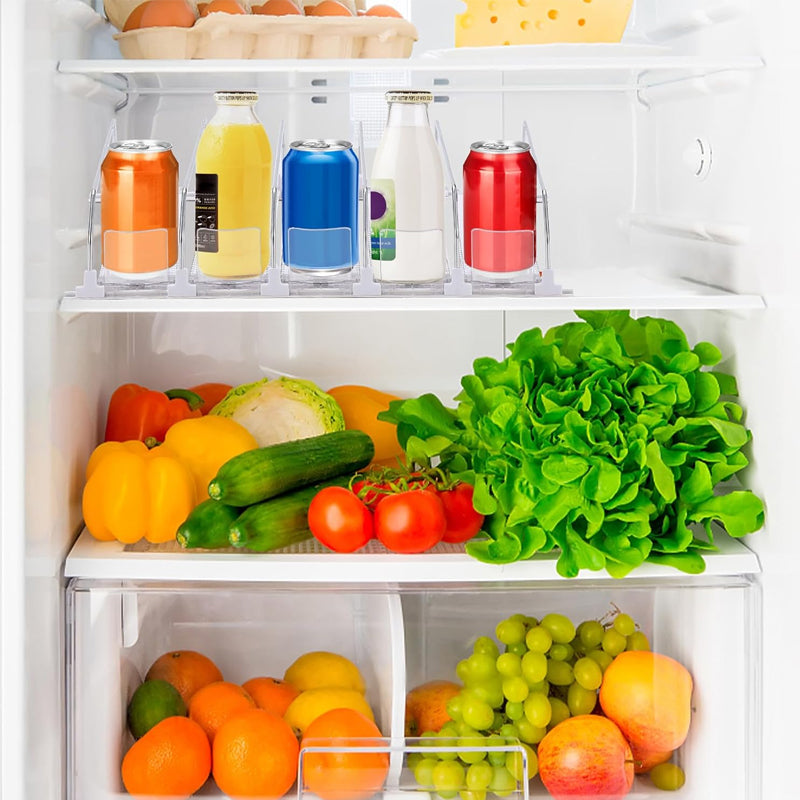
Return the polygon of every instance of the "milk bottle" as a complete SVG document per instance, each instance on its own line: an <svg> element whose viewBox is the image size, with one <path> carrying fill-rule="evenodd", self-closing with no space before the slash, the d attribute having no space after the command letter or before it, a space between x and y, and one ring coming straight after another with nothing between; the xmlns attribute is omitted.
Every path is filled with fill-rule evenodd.
<svg viewBox="0 0 800 800"><path fill-rule="evenodd" d="M434 98L430 91L389 91L386 96L389 106L388 121L373 165L371 181L371 244L374 276L379 281L393 283L429 283L443 280L445 272L444 231L444 194L443 171L439 152L428 117L428 106Z"/></svg>

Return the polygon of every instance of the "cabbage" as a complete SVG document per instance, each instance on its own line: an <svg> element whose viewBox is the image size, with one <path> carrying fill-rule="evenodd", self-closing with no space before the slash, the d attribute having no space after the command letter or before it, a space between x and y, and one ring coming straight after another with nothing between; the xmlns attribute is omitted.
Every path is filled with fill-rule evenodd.
<svg viewBox="0 0 800 800"><path fill-rule="evenodd" d="M244 427L253 435L260 447L307 438L345 429L344 417L336 401L311 381L284 377L273 380L265 379L233 388L211 411L212 415L231 418Z"/></svg>

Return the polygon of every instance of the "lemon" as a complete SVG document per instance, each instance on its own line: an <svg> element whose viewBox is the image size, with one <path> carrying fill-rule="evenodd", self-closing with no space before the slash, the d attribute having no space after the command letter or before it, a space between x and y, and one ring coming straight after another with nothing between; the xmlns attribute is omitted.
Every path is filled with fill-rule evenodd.
<svg viewBox="0 0 800 800"><path fill-rule="evenodd" d="M163 680L149 680L141 684L134 693L127 710L127 715L129 728L136 739L140 738L153 727L167 717L187 715L187 709L178 691L170 684Z"/></svg>
<svg viewBox="0 0 800 800"><path fill-rule="evenodd" d="M341 708L348 708L359 712L374 722L374 713L361 692L353 689L331 688L318 688L305 691L296 697L289 706L284 716L284 720L297 732L302 734L308 726L318 717L330 710Z"/></svg>
<svg viewBox="0 0 800 800"><path fill-rule="evenodd" d="M313 689L330 688L350 689L365 694L365 682L357 666L351 661L343 656L334 653L323 651L314 651L302 655L291 664L284 675L284 680L301 692Z"/></svg>

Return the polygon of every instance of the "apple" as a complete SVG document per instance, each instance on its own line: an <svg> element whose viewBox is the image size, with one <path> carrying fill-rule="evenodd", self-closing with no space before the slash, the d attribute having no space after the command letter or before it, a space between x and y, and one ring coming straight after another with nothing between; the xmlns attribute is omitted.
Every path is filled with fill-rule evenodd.
<svg viewBox="0 0 800 800"><path fill-rule="evenodd" d="M628 794L633 784L634 770L631 750L620 729L610 720L601 716L590 714L571 717L561 722L549 731L539 744L537 752L540 777L548 792L557 800L579 797L596 797L605 800L615 800Z"/></svg>
<svg viewBox="0 0 800 800"><path fill-rule="evenodd" d="M414 737L429 731L439 731L444 724L452 719L446 709L447 701L461 691L461 686L453 682L445 680L434 680L420 685L409 691L406 698L405 727L406 736Z"/></svg>
<svg viewBox="0 0 800 800"><path fill-rule="evenodd" d="M616 657L605 671L598 699L606 716L617 724L625 737L636 750L652 753L665 753L679 747L686 740L691 720L691 699L693 684L691 675L683 665L668 656L647 651L625 651Z"/></svg>

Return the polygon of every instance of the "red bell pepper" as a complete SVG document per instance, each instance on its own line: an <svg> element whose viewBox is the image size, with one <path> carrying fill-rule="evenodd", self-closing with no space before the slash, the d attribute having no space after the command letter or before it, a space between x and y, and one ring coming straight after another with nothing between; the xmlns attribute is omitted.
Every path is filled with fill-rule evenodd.
<svg viewBox="0 0 800 800"><path fill-rule="evenodd" d="M117 388L112 395L109 404L105 434L105 441L137 441L158 443L162 442L167 431L173 424L184 419L202 416L200 409L203 401L200 396L188 390L176 389L165 392L154 391L135 384L125 384Z"/></svg>
<svg viewBox="0 0 800 800"><path fill-rule="evenodd" d="M205 383L190 387L189 391L193 392L199 396L203 402L200 408L201 412L204 416L208 414L214 406L218 404L227 394L233 387L230 385L222 383Z"/></svg>

